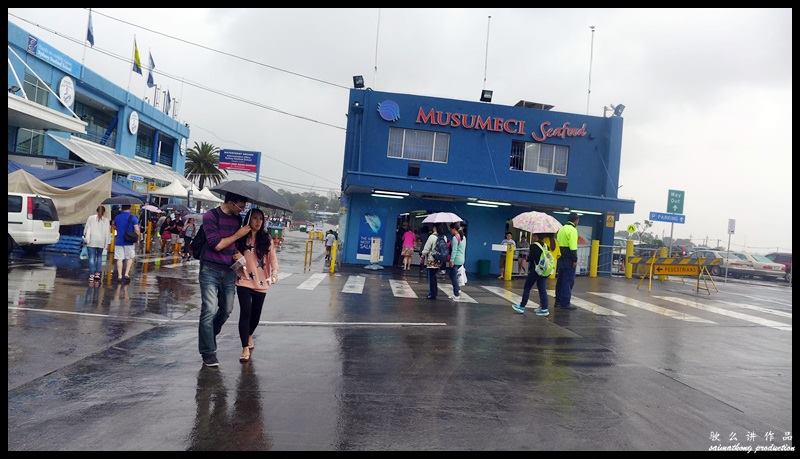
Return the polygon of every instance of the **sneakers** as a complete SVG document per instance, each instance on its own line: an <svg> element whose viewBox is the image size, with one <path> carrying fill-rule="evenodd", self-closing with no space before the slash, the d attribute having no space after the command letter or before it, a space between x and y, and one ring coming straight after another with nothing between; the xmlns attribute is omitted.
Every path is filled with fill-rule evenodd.
<svg viewBox="0 0 800 459"><path fill-rule="evenodd" d="M459 295L455 295L450 297L451 300L456 302L460 302L462 301L462 297Z"/></svg>
<svg viewBox="0 0 800 459"><path fill-rule="evenodd" d="M518 304L512 304L512 309L516 312L520 314L524 314L526 309Z"/></svg>
<svg viewBox="0 0 800 459"><path fill-rule="evenodd" d="M542 309L540 306L538 309L537 307L534 311L537 316L548 316L549 314L549 310L547 309Z"/></svg>
<svg viewBox="0 0 800 459"><path fill-rule="evenodd" d="M214 352L210 354L203 354L202 356L203 364L208 367L219 367L219 363Z"/></svg>

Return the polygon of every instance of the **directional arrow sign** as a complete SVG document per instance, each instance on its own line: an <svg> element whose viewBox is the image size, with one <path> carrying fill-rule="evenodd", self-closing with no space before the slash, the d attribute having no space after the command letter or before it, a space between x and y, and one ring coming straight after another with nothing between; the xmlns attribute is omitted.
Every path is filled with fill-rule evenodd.
<svg viewBox="0 0 800 459"><path fill-rule="evenodd" d="M682 224L685 223L685 215L675 214L670 213L650 212L650 220L653 221L676 223Z"/></svg>
<svg viewBox="0 0 800 459"><path fill-rule="evenodd" d="M700 267L697 265L654 265L654 273L658 275L692 276L697 276L700 272Z"/></svg>
<svg viewBox="0 0 800 459"><path fill-rule="evenodd" d="M679 214L683 214L683 208L685 192L681 190L672 190L670 189L668 193L668 201L667 212L672 213Z"/></svg>

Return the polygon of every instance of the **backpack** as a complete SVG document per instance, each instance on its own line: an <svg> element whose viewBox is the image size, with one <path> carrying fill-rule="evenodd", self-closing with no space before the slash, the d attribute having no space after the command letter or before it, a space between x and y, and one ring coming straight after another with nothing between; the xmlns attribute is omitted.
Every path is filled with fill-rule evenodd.
<svg viewBox="0 0 800 459"><path fill-rule="evenodd" d="M554 267L555 263L554 258L552 254L549 250L547 245L543 245L537 242L533 243L542 250L540 257L535 266L535 271L539 276L544 277L548 277L552 274Z"/></svg>
<svg viewBox="0 0 800 459"><path fill-rule="evenodd" d="M444 235L438 235L432 252L432 256L435 261L440 264L441 267L444 267L448 261L450 257L450 255L447 241Z"/></svg>
<svg viewBox="0 0 800 459"><path fill-rule="evenodd" d="M126 225L126 229L123 238L125 242L130 243L134 243L138 242L138 236L135 230L130 230L131 224L131 220L133 217L129 214L128 220L128 224Z"/></svg>
<svg viewBox="0 0 800 459"><path fill-rule="evenodd" d="M200 228L196 235L192 240L190 245L191 247L192 257L195 259L201 260L201 259L207 242L203 224ZM216 209L212 209L211 211L214 217L216 223L218 223L218 217L216 213Z"/></svg>

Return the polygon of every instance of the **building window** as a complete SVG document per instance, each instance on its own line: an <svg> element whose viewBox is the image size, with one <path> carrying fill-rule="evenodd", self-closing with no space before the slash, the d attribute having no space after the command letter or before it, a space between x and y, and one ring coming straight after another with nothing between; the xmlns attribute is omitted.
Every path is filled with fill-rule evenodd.
<svg viewBox="0 0 800 459"><path fill-rule="evenodd" d="M158 161L161 164L171 167L173 166L174 152L174 142L165 138L166 139L161 140L159 148Z"/></svg>
<svg viewBox="0 0 800 459"><path fill-rule="evenodd" d="M24 89L28 99L41 105L46 106L48 105L48 100L49 92L46 86L41 82L33 74L26 73L24 80Z"/></svg>
<svg viewBox="0 0 800 459"><path fill-rule="evenodd" d="M44 131L40 130L33 130L22 128L20 128L17 135L16 152L34 155L43 155L44 139Z"/></svg>
<svg viewBox="0 0 800 459"><path fill-rule="evenodd" d="M154 130L148 128L140 122L138 130L136 148L135 155L149 161L151 160L153 151L153 146Z"/></svg>
<svg viewBox="0 0 800 459"><path fill-rule="evenodd" d="M116 146L116 127L117 119L114 114L105 112L86 105L79 101L75 101L74 107L74 111L83 121L87 122L86 134L77 133L77 136L103 145ZM110 125L112 129L107 139L104 137Z"/></svg>
<svg viewBox="0 0 800 459"><path fill-rule="evenodd" d="M565 146L536 143L529 143L518 141L512 141L510 161L510 169L531 172L565 176L567 175L567 169L569 148Z"/></svg>
<svg viewBox="0 0 800 459"><path fill-rule="evenodd" d="M390 128L387 156L393 158L427 161L434 162L447 163L449 148L449 134L437 132L396 128Z"/></svg>

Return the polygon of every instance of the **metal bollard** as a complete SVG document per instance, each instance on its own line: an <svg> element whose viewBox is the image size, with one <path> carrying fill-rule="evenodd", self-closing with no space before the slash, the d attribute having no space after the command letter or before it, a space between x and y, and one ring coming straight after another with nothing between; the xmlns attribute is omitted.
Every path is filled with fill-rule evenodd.
<svg viewBox="0 0 800 459"><path fill-rule="evenodd" d="M625 272L625 276L628 280L632 278L633 267L629 260L634 254L634 247L633 240L628 239L626 245L626 252L624 260L625 265L624 268Z"/></svg>
<svg viewBox="0 0 800 459"><path fill-rule="evenodd" d="M591 243L590 255L589 270L589 278L595 278L597 277L599 257L599 240L592 240ZM613 258L613 252L612 255Z"/></svg>
<svg viewBox="0 0 800 459"><path fill-rule="evenodd" d="M145 244L145 252L149 254L151 249L151 235L153 222L148 222L147 225L146 229Z"/></svg>
<svg viewBox="0 0 800 459"><path fill-rule="evenodd" d="M331 254L329 271L330 273L334 273L335 272L335 268L337 257L337 242L335 241L331 247Z"/></svg>
<svg viewBox="0 0 800 459"><path fill-rule="evenodd" d="M513 268L514 246L509 244L507 247L507 252L505 261L504 280L508 281L511 280Z"/></svg>

